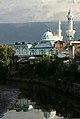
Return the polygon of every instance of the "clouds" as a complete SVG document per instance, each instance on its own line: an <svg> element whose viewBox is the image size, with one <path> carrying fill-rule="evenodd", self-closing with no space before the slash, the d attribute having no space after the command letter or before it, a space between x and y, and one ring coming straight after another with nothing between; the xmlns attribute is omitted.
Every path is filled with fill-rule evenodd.
<svg viewBox="0 0 80 119"><path fill-rule="evenodd" d="M43 21L47 21L58 20L56 19L61 18L62 20L66 20L66 16L68 8L71 7L72 7L72 9L75 15L78 20L80 19L79 14L80 4L79 5L79 0L1 0L0 3L0 20L1 24L3 22L13 23L11 22L19 23L30 22L34 21L33 22ZM77 18L77 14L78 12L78 16L79 18Z"/></svg>
<svg viewBox="0 0 80 119"><path fill-rule="evenodd" d="M80 0L57 0L57 2L63 3L61 2L68 3L70 4L71 3L79 3L80 1Z"/></svg>

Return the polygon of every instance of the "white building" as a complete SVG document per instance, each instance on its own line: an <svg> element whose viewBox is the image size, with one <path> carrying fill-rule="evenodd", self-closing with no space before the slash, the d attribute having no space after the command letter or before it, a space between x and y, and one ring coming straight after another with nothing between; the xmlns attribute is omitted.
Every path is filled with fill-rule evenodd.
<svg viewBox="0 0 80 119"><path fill-rule="evenodd" d="M39 56L41 56L45 54L55 54L56 53L55 48L55 42L58 41L62 41L63 37L62 35L61 37L61 31L62 33L61 27L61 23L59 19L59 21L58 34L54 34L50 31L49 30L43 34L42 38L37 45L33 46L33 44L29 43L25 43L21 42L23 43L17 43L9 45L12 46L15 51L15 53L17 56L22 58L25 57L36 56L34 57Z"/></svg>
<svg viewBox="0 0 80 119"><path fill-rule="evenodd" d="M16 55L21 58L26 57L31 55L30 49L32 46L32 44L30 43L22 43L16 42L18 43L8 45L11 46L14 50L15 51L15 55Z"/></svg>
<svg viewBox="0 0 80 119"><path fill-rule="evenodd" d="M73 28L73 21L74 15L73 17L72 11L73 10L69 9L67 17L68 19L68 30L66 30L66 33L70 41L69 42L69 58L72 59L75 57L75 53L76 55L78 51L80 54L80 52L78 48L79 46L80 48L80 41L76 40L74 40L75 30Z"/></svg>
<svg viewBox="0 0 80 119"><path fill-rule="evenodd" d="M74 58L77 53L80 53L80 41L70 41L69 52L69 58L72 59Z"/></svg>
<svg viewBox="0 0 80 119"><path fill-rule="evenodd" d="M44 33L41 40L40 41L35 47L35 48L32 49L31 47L31 49L35 51L34 54L35 55L43 55L48 53L51 54L55 54L55 41L60 40L59 36L55 35L57 36L53 35L53 33L49 31L48 31Z"/></svg>
<svg viewBox="0 0 80 119"><path fill-rule="evenodd" d="M66 30L67 38L68 36L69 40L73 40L74 38L75 30L73 28L73 21L74 15L73 17L72 10L70 8L67 15L68 23L68 29Z"/></svg>

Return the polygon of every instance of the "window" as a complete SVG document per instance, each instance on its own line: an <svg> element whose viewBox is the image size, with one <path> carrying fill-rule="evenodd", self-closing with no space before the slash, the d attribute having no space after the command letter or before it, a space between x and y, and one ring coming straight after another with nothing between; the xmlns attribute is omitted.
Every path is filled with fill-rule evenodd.
<svg viewBox="0 0 80 119"><path fill-rule="evenodd" d="M34 55L34 50L31 50L31 55Z"/></svg>
<svg viewBox="0 0 80 119"><path fill-rule="evenodd" d="M19 49L16 49L16 55L20 54L20 53Z"/></svg>
<svg viewBox="0 0 80 119"><path fill-rule="evenodd" d="M26 49L23 49L23 54L26 54Z"/></svg>
<svg viewBox="0 0 80 119"><path fill-rule="evenodd" d="M40 55L43 55L44 51L43 53L43 50L40 50Z"/></svg>

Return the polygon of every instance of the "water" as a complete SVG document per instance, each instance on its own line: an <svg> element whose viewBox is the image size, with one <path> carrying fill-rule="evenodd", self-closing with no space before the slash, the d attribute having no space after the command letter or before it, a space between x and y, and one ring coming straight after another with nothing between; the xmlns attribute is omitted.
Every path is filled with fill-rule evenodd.
<svg viewBox="0 0 80 119"><path fill-rule="evenodd" d="M0 118L3 119L54 119L61 118L59 119L66 118L80 118L80 101L74 97L69 95L70 94L65 94L61 92L51 88L41 85L33 83L29 84L30 83L25 83L13 82L15 83L8 82L7 84L1 85L0 86Z"/></svg>

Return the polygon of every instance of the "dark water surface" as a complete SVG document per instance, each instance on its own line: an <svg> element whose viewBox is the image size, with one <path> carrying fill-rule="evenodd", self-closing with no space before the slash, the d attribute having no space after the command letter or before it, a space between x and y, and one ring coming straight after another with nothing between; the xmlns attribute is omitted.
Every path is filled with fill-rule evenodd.
<svg viewBox="0 0 80 119"><path fill-rule="evenodd" d="M46 119L69 118L80 118L80 101L74 97L69 95L70 94L65 94L61 92L51 88L41 85L33 83L21 83L17 82L11 83L12 82L8 82L5 84L1 84L0 87L0 118L3 119Z"/></svg>

